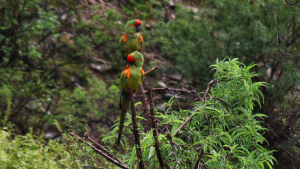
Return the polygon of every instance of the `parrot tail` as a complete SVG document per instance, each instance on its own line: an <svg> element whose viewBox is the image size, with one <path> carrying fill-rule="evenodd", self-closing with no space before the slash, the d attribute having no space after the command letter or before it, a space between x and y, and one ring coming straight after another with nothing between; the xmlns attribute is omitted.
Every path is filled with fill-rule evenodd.
<svg viewBox="0 0 300 169"><path fill-rule="evenodd" d="M120 117L119 127L118 136L116 143L116 145L119 145L120 143L121 138L124 124L125 116L129 105L130 99L130 95L128 93L124 93L122 96L122 104L121 102L122 107Z"/></svg>

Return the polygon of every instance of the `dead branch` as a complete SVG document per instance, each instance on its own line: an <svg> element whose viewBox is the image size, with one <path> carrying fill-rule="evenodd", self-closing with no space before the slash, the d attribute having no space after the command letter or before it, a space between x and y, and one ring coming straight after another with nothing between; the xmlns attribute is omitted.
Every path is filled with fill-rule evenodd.
<svg viewBox="0 0 300 169"><path fill-rule="evenodd" d="M136 149L136 153L139 160L138 168L140 169L144 169L144 165L143 162L141 149L140 142L139 132L138 130L136 114L135 105L134 97L132 97L131 100L131 108L132 116L133 130L135 141Z"/></svg>
<svg viewBox="0 0 300 169"><path fill-rule="evenodd" d="M183 92L195 94L199 99L200 100L202 100L201 96L195 91L191 90L193 91L179 89L166 88L168 87L164 88L151 88L151 92L152 91L167 90L170 91ZM149 90L148 90L144 92L145 94L149 92Z"/></svg>
<svg viewBox="0 0 300 169"><path fill-rule="evenodd" d="M153 98L153 99L159 107L163 110L164 114L166 114L167 113L163 107L157 102L155 98Z"/></svg>
<svg viewBox="0 0 300 169"><path fill-rule="evenodd" d="M150 70L146 71L144 75L146 75L156 70L157 69L159 69L159 67L155 67Z"/></svg>
<svg viewBox="0 0 300 169"><path fill-rule="evenodd" d="M193 114L188 118L186 119L184 123L182 123L176 131L175 130L174 136L178 134L181 129L188 124L188 121L189 123L196 114L195 112L194 114ZM197 110L196 108L194 112Z"/></svg>
<svg viewBox="0 0 300 169"><path fill-rule="evenodd" d="M175 148L174 147L175 143L173 141L172 135L170 130L167 128L165 129L167 129L167 133L166 136L172 148L175 159L176 164L179 166L180 166L180 164L178 160L178 158L176 154Z"/></svg>
<svg viewBox="0 0 300 169"><path fill-rule="evenodd" d="M210 91L213 84L217 82L224 81L230 81L233 79L213 79L215 80L211 80L207 87L205 92L203 96L204 100L206 100L207 96L207 95Z"/></svg>
<svg viewBox="0 0 300 169"><path fill-rule="evenodd" d="M213 79L215 80L211 80L207 87L207 88L203 96L204 99L206 100L207 93L210 91L212 85L218 81L217 79Z"/></svg>
<svg viewBox="0 0 300 169"><path fill-rule="evenodd" d="M122 163L118 162L121 160L117 160L115 159L110 157L102 151L97 148L89 143L85 141L85 140L78 136L70 132L68 134L77 139L79 140L77 141L83 142L87 144L89 146L98 154L105 158L109 161L118 166L125 169L130 169L127 165L121 162Z"/></svg>
<svg viewBox="0 0 300 169"><path fill-rule="evenodd" d="M286 3L290 5L297 6L295 7L300 7L300 5L296 3L294 3L294 2L290 0L291 1L285 0Z"/></svg>
<svg viewBox="0 0 300 169"><path fill-rule="evenodd" d="M161 168L167 167L166 166L166 165L162 156L160 147L160 143L157 137L158 137L157 129L156 124L154 109L154 102L153 102L154 100L152 94L151 89L149 89L150 91L148 93L150 102L150 106L151 120L153 132L153 136L155 140L155 148L158 160Z"/></svg>
<svg viewBox="0 0 300 169"><path fill-rule="evenodd" d="M175 94L174 94L172 90L169 89L171 88L167 88L172 94L173 95L176 102L178 106L179 112L180 110L180 108L179 103L177 99Z"/></svg>
<svg viewBox="0 0 300 169"><path fill-rule="evenodd" d="M143 85L142 83L139 87L138 92L139 92L139 96L141 100L144 110L144 112L146 116L146 117L150 115L150 110L148 100L145 94L144 95L144 90Z"/></svg>
<svg viewBox="0 0 300 169"><path fill-rule="evenodd" d="M116 160L120 163L122 163L116 156L102 146L90 137L89 136L86 131L84 134L85 139L86 138L91 142L99 149L102 151L103 151L108 155Z"/></svg>

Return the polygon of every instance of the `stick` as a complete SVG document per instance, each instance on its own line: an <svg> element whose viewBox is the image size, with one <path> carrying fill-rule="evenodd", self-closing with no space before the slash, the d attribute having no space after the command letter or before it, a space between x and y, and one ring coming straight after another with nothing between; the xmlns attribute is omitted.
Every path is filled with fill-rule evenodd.
<svg viewBox="0 0 300 169"><path fill-rule="evenodd" d="M207 87L207 88L203 96L204 99L206 100L207 93L210 91L212 85L218 81L217 79L213 79L215 80L211 80Z"/></svg>
<svg viewBox="0 0 300 169"><path fill-rule="evenodd" d="M116 156L109 151L103 147L98 143L90 137L89 136L86 131L84 134L85 139L86 138L96 146L97 146L97 148L101 150L102 151L103 151L108 155L116 160L120 163L122 163Z"/></svg>
<svg viewBox="0 0 300 169"><path fill-rule="evenodd" d="M155 140L155 148L158 160L161 168L167 167L166 166L164 162L164 160L161 153L160 145L159 141L157 137L158 137L156 125L156 121L154 115L155 117L154 110L154 105L152 93L151 91L148 92L150 103L150 109L151 117L152 129L154 129L153 132L153 136ZM151 90L150 88L149 90Z"/></svg>
<svg viewBox="0 0 300 169"><path fill-rule="evenodd" d="M139 160L138 168L140 169L144 169L144 166L142 156L141 148L140 144L139 133L137 123L136 112L135 108L135 104L134 97L132 97L131 100L131 106L132 118L133 128L134 136L135 140L136 150L137 157Z"/></svg>
<svg viewBox="0 0 300 169"><path fill-rule="evenodd" d="M155 67L150 70L146 71L144 75L146 75L156 70L157 69L159 69L159 67Z"/></svg>
<svg viewBox="0 0 300 169"><path fill-rule="evenodd" d="M142 83L139 87L138 91L139 95L140 98L144 109L144 112L146 116L146 117L150 118L148 117L150 114L150 110L147 97L146 96L144 93L144 90L143 85Z"/></svg>
<svg viewBox="0 0 300 169"><path fill-rule="evenodd" d="M102 156L107 159L107 160L120 167L126 169L130 169L127 165L123 163L121 163L117 162L121 160L117 160L117 161L114 159L110 157L106 154L89 143L83 140L83 139L76 135L70 132L69 131L69 135L71 135L71 136L76 138L77 139L81 142L85 142L88 145L98 154Z"/></svg>

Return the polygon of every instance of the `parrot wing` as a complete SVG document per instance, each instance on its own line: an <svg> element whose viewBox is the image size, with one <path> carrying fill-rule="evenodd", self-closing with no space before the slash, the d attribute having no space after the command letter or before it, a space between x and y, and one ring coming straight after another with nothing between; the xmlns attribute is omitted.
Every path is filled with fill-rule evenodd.
<svg viewBox="0 0 300 169"><path fill-rule="evenodd" d="M122 95L125 91L126 85L128 80L130 76L130 67L128 66L126 66L122 72L120 78L120 84L119 82L120 86L120 90L121 88L120 95L120 110L121 108L121 99Z"/></svg>
<svg viewBox="0 0 300 169"><path fill-rule="evenodd" d="M141 78L142 82L144 81L144 77L145 73L143 69L141 69L141 74L142 74Z"/></svg>
<svg viewBox="0 0 300 169"><path fill-rule="evenodd" d="M129 103L130 99L130 97L128 93L126 93L126 87L128 80L130 77L130 67L128 66L126 66L123 71L120 78L120 90L121 88L120 97L120 107L121 111L120 118L119 127L118 136L116 144L119 145L120 143L122 133L123 129L124 121L125 121L125 117Z"/></svg>
<svg viewBox="0 0 300 169"><path fill-rule="evenodd" d="M143 48L144 44L144 41L142 35L139 35L139 50L137 50L141 52Z"/></svg>

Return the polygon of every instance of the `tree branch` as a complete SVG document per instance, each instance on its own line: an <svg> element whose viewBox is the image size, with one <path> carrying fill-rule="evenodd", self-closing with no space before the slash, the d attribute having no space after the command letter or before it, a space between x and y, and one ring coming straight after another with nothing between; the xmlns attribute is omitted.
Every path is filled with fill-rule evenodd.
<svg viewBox="0 0 300 169"><path fill-rule="evenodd" d="M153 134L153 136L155 140L155 148L158 160L161 168L167 167L166 166L166 165L162 156L160 147L160 143L157 137L158 137L156 125L156 121L154 115L155 117L154 108L154 102L153 102L154 100L152 94L151 89L147 90L149 91L148 93L150 102L150 106L151 120L150 120L152 124Z"/></svg>
<svg viewBox="0 0 300 169"><path fill-rule="evenodd" d="M96 146L98 146L95 148L101 149L99 150L103 151L108 155L116 160L120 163L124 164L123 162L119 160L116 156L102 146L90 137L89 136L86 131L84 134L85 139L86 138Z"/></svg>
<svg viewBox="0 0 300 169"><path fill-rule="evenodd" d="M290 5L297 6L295 7L300 7L300 5L296 3L294 3L294 2L290 0L291 1L285 0L286 3Z"/></svg>
<svg viewBox="0 0 300 169"><path fill-rule="evenodd" d="M217 79L213 79L215 80L211 80L207 87L205 92L203 96L204 99L206 100L207 93L210 91L212 85L218 81Z"/></svg>
<svg viewBox="0 0 300 169"><path fill-rule="evenodd" d="M77 139L81 142L84 142L89 146L98 154L105 158L109 161L118 166L125 169L130 169L127 165L121 162L122 163L118 162L121 160L117 160L110 157L106 154L100 150L98 149L94 146L84 140L80 137L70 132L68 134Z"/></svg>
<svg viewBox="0 0 300 169"><path fill-rule="evenodd" d="M213 84L217 82L224 81L230 81L233 79L213 79L215 80L211 80L207 87L205 92L203 96L204 99L208 98L207 97L207 95L210 91Z"/></svg>
<svg viewBox="0 0 300 169"><path fill-rule="evenodd" d="M168 87L164 88L151 88L151 92L152 91L167 90L170 91L183 92L195 94L199 99L200 100L202 100L201 96L195 91L191 90L193 91L179 89L166 88ZM144 92L145 94L149 92L149 90L148 90Z"/></svg>
<svg viewBox="0 0 300 169"><path fill-rule="evenodd" d="M139 96L141 100L144 110L144 112L147 118L150 114L150 110L147 97L146 96L144 93L144 91L143 84L141 84L138 89Z"/></svg>
<svg viewBox="0 0 300 169"><path fill-rule="evenodd" d="M159 69L159 67L155 67L150 70L146 71L144 75L146 75L150 73L151 73L157 69Z"/></svg>
<svg viewBox="0 0 300 169"><path fill-rule="evenodd" d="M190 117L185 120L185 122L180 125L178 129L174 132L174 136L178 134L181 129L186 125L187 125L187 123L191 121L194 116L198 114L194 113L190 116ZM197 110L196 108L195 110Z"/></svg>
<svg viewBox="0 0 300 169"><path fill-rule="evenodd" d="M141 149L140 142L139 132L138 130L136 114L135 105L134 97L132 97L131 100L131 109L132 115L133 131L135 140L136 150L137 157L139 160L138 168L140 169L144 169L144 165L143 162Z"/></svg>

